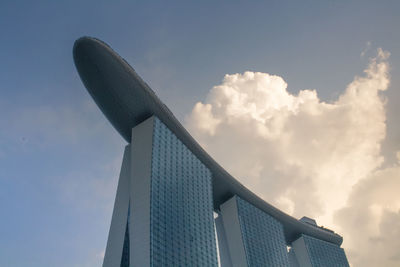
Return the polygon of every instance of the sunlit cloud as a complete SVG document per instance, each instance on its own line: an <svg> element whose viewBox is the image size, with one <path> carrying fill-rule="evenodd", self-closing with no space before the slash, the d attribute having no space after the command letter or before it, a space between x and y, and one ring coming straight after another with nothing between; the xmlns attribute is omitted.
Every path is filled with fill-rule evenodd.
<svg viewBox="0 0 400 267"><path fill-rule="evenodd" d="M211 89L205 102L198 102L186 120L186 125L192 134L210 154L245 185L269 202L297 217L305 215L317 218L319 222L337 230L344 229L352 222L344 220L333 219L335 211L345 208L352 209L351 198L347 204L348 197L353 194L352 189L375 173L382 165L384 158L381 152L381 146L386 134L386 126L385 99L382 93L389 87L389 76L388 53L378 48L376 57L372 58L362 76L356 76L339 97L335 101L325 102L319 99L316 90L301 90L296 94L292 94L287 91L287 85L282 77L266 73L254 72L226 75L221 83ZM357 236L350 231L344 231L345 245L352 251ZM378 221L386 212L377 201L374 216Z"/></svg>

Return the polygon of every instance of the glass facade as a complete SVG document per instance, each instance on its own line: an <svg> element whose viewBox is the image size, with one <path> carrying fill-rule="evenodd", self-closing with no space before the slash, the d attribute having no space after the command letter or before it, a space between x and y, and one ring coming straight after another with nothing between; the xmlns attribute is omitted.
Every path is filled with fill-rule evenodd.
<svg viewBox="0 0 400 267"><path fill-rule="evenodd" d="M205 166L159 119L155 118L154 122L152 156L151 179L150 244L151 266L218 266L214 228L211 173Z"/></svg>
<svg viewBox="0 0 400 267"><path fill-rule="evenodd" d="M237 202L239 220L247 263L247 265L251 267L272 266L276 267L281 266L285 267L289 266L286 243L284 237L283 227L279 221L240 198L236 196Z"/></svg>
<svg viewBox="0 0 400 267"><path fill-rule="evenodd" d="M307 251L311 264L314 267L324 266L325 267L349 267L347 259L345 255L344 249L334 244L321 240L306 235L302 235Z"/></svg>

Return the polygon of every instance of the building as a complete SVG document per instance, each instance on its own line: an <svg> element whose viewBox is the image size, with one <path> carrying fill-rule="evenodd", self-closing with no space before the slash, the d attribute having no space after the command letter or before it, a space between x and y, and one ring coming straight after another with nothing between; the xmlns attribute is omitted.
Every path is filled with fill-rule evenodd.
<svg viewBox="0 0 400 267"><path fill-rule="evenodd" d="M292 243L292 248L294 256L292 263L296 266L306 267L329 266L344 266L348 267L349 265L343 249L339 247L339 245L328 242L311 237L306 235L302 235L302 236Z"/></svg>
<svg viewBox="0 0 400 267"><path fill-rule="evenodd" d="M342 237L330 230L321 227L309 220L297 220L262 200L236 180L211 158L190 135L142 79L137 74L132 67L103 42L93 38L83 37L75 42L73 53L75 64L83 83L99 107L115 128L128 143L125 149L103 266L219 266L288 266L292 263L301 266L319 266L322 254L330 259L321 266L348 266L344 251L340 248ZM214 211L218 214L214 221ZM215 232L217 231L218 247Z"/></svg>
<svg viewBox="0 0 400 267"><path fill-rule="evenodd" d="M225 232L227 243L218 242L220 247L226 246L228 248L230 257L230 265L222 261L222 265L231 266L267 266L282 267L289 266L289 262L283 227L280 222L268 214L262 211L246 201L237 196L234 196L220 206L220 215L222 219L224 232Z"/></svg>

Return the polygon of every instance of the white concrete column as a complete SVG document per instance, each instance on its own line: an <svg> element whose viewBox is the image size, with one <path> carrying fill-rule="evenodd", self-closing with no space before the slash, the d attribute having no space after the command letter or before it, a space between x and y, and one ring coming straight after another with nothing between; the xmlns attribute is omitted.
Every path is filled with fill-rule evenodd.
<svg viewBox="0 0 400 267"><path fill-rule="evenodd" d="M154 120L154 116L148 119L132 129L131 152L131 172L130 195L131 202L130 209L129 235L130 241L130 267L150 267L150 224L151 176L152 154Z"/></svg>
<svg viewBox="0 0 400 267"><path fill-rule="evenodd" d="M130 145L125 146L124 154L119 179L112 217L110 229L103 263L103 267L111 267L120 266L123 249L124 240L128 214L129 202L130 174Z"/></svg>
<svg viewBox="0 0 400 267"><path fill-rule="evenodd" d="M215 220L215 223L218 240L218 246L220 262L220 266L223 267L232 267L231 258L230 253L229 255L229 250L226 238L226 235L221 214L218 214L218 216Z"/></svg>
<svg viewBox="0 0 400 267"><path fill-rule="evenodd" d="M311 261L307 250L305 242L303 237L302 236L293 242L292 243L292 248L294 251L295 256L300 266L305 267L312 267Z"/></svg>
<svg viewBox="0 0 400 267"><path fill-rule="evenodd" d="M239 221L238 212L237 202L236 195L220 206L224 228L228 245L229 251L231 258L231 262L233 267L246 267L247 263L242 235Z"/></svg>

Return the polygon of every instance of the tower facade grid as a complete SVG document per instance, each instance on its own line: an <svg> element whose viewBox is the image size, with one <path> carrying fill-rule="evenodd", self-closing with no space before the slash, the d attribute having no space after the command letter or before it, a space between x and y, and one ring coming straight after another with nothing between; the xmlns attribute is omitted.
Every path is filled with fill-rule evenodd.
<svg viewBox="0 0 400 267"><path fill-rule="evenodd" d="M236 197L238 210L238 214L242 236L248 266L271 266L282 267L289 266L289 263L284 236L283 227L280 222L275 219L271 216L260 210L239 197Z"/></svg>
<svg viewBox="0 0 400 267"><path fill-rule="evenodd" d="M153 129L152 164L151 170L150 243L151 266L218 266L216 248L213 213L211 172L206 167L159 119L155 117Z"/></svg>
<svg viewBox="0 0 400 267"><path fill-rule="evenodd" d="M324 266L329 267L349 267L349 265L345 254L344 249L334 244L321 240L312 237L307 235L303 235L301 237L304 241L305 246L307 255L310 261L312 267Z"/></svg>

